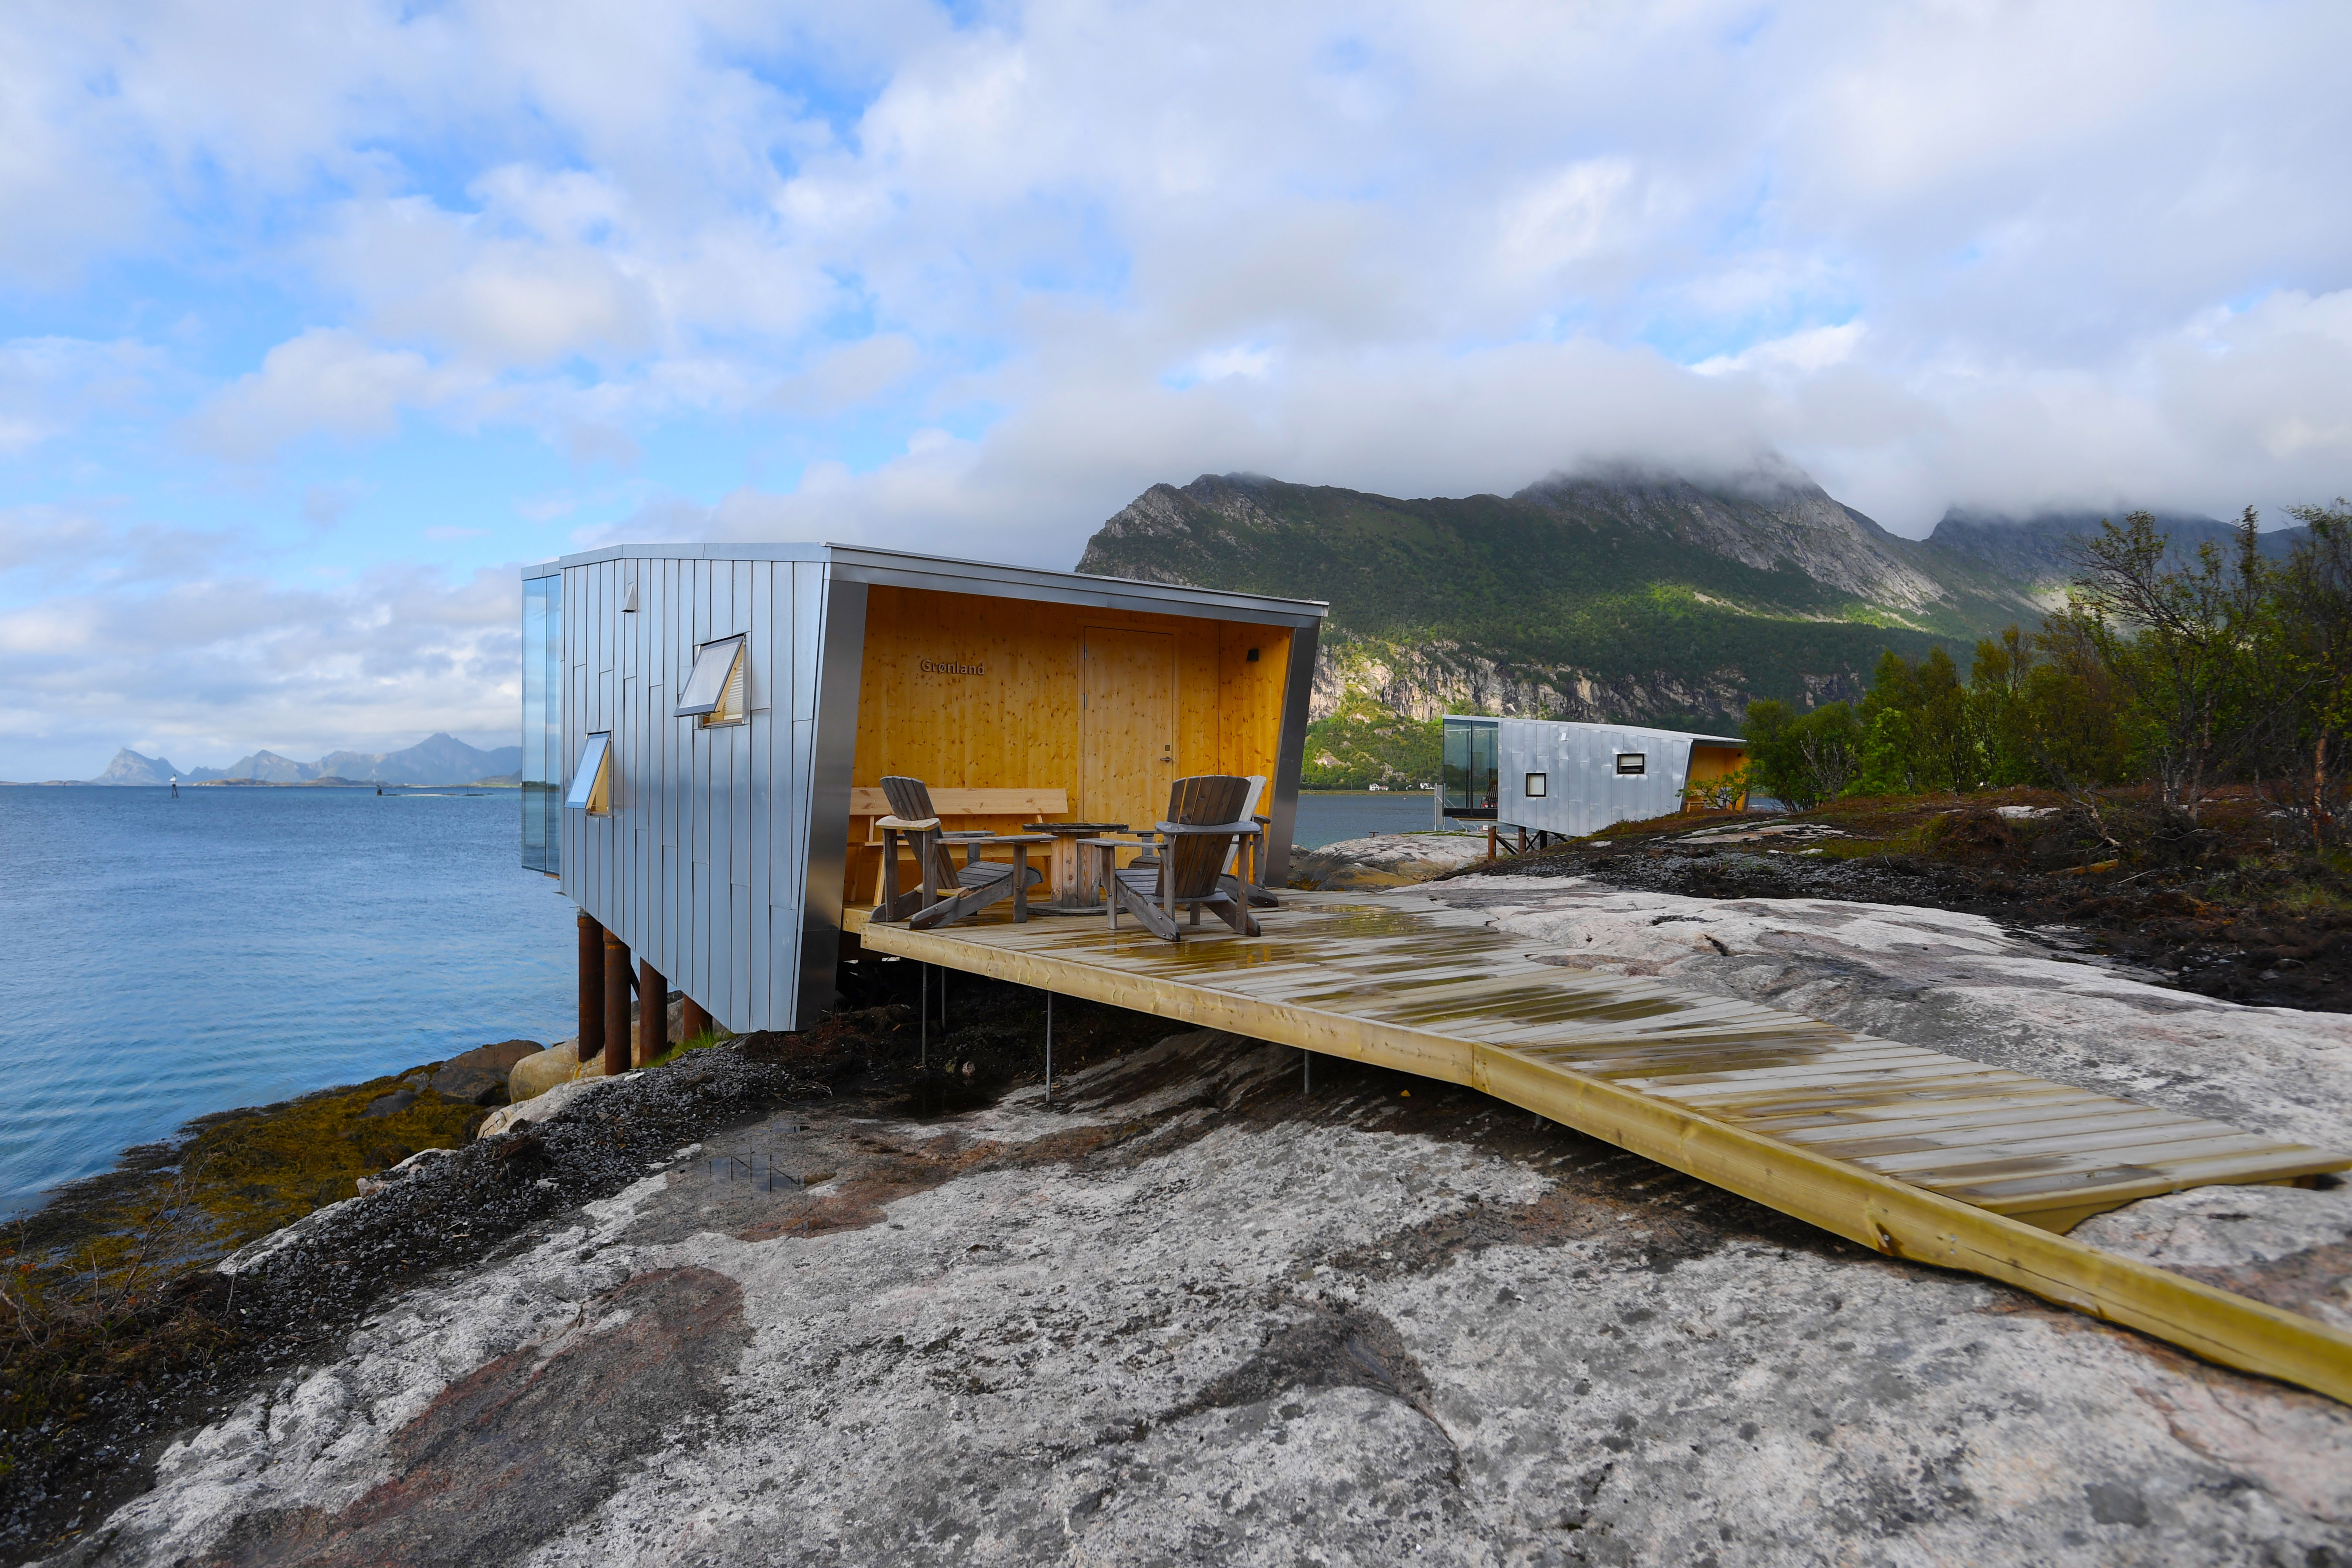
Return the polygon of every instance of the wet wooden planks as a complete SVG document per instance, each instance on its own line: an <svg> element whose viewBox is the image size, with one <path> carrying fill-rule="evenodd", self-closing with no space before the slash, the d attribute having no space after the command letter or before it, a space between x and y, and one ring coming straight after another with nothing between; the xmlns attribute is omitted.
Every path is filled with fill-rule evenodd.
<svg viewBox="0 0 2352 1568"><path fill-rule="evenodd" d="M2062 1239L2078 1220L2142 1196L2206 1184L2283 1181L2352 1166L2352 1157L1930 1051L1862 1036L1774 1008L1548 963L1468 912L1410 896L1292 895L1255 940L1206 930L1174 944L1092 920L974 922L939 933L868 924L861 934L869 948L1472 1085L1885 1251L1971 1269L2160 1335L2212 1358L2352 1397L2352 1338L2310 1321Z"/></svg>

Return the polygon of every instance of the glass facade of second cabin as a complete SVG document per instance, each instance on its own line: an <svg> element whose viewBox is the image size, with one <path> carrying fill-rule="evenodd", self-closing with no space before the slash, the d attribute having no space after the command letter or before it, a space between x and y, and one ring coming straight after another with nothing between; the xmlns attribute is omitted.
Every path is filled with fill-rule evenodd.
<svg viewBox="0 0 2352 1568"><path fill-rule="evenodd" d="M521 689L521 867L551 875L561 874L562 794L570 759L562 757L562 581L560 574L527 579L523 585Z"/></svg>
<svg viewBox="0 0 2352 1568"><path fill-rule="evenodd" d="M1441 809L1444 816L1469 819L1494 819L1499 798L1498 721L1447 716L1443 720Z"/></svg>

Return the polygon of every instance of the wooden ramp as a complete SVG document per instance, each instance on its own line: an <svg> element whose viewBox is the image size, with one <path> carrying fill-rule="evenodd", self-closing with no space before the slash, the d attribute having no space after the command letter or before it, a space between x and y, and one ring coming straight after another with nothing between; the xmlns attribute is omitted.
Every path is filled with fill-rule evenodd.
<svg viewBox="0 0 2352 1568"><path fill-rule="evenodd" d="M1478 1088L1507 1100L1888 1254L1984 1274L2075 1309L2153 1333L2205 1357L2352 1400L2352 1334L2068 1239L2061 1234L2083 1218L2143 1196L2210 1184L2283 1182L2352 1166L2352 1158L1841 1029L1775 1008L1543 963L1472 912L1412 895L1286 895L1254 940L1208 927L1175 944L1096 919L994 920L929 932L872 921L859 931L868 949Z"/></svg>

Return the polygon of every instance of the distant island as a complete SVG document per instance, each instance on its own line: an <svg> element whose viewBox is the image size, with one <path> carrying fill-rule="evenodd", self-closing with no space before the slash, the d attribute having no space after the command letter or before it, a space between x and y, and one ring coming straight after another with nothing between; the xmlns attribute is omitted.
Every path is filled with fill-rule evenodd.
<svg viewBox="0 0 2352 1568"><path fill-rule="evenodd" d="M375 785L520 787L520 746L478 749L446 733L436 733L416 744L400 751L369 753L343 751L329 753L315 763L302 763L268 750L258 750L226 768L179 768L166 758L147 756L127 748L121 749L101 774L89 780L45 780L48 785L123 786L208 785L360 787Z"/></svg>

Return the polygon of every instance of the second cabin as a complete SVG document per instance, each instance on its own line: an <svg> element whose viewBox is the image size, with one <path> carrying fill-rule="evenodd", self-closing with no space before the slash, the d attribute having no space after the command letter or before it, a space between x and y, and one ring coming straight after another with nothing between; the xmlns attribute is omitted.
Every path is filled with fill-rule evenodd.
<svg viewBox="0 0 2352 1568"><path fill-rule="evenodd" d="M1717 795L1725 806L1746 808L1747 742L1736 737L1610 724L1448 714L1442 720L1443 776L1434 811L1440 827L1449 819L1487 822L1541 834L1573 837L1595 833L1618 822L1646 820L1680 812L1697 796Z"/></svg>
<svg viewBox="0 0 2352 1568"><path fill-rule="evenodd" d="M881 883L883 776L922 779L946 826L1013 833L1032 824L1090 822L1148 827L1164 816L1175 779L1210 773L1267 779L1258 813L1271 818L1265 878L1278 885L1286 874L1322 604L827 545L826 546L618 546L529 568L524 579L524 865L560 878L564 895L717 1019L736 1030L805 1028L830 1005L845 912L872 908Z"/></svg>

